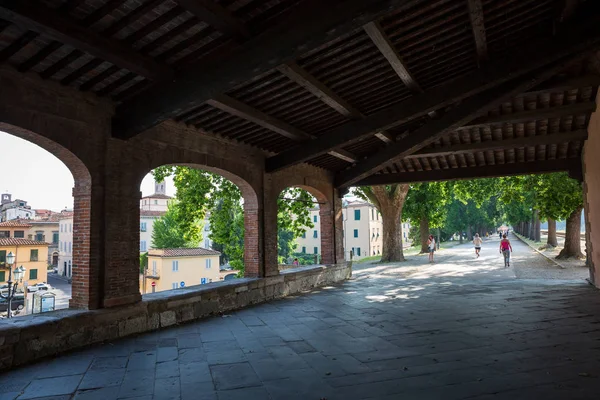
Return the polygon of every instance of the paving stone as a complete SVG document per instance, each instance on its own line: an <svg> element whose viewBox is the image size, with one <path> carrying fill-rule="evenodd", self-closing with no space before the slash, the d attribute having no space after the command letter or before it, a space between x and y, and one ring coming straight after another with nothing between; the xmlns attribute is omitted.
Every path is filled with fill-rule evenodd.
<svg viewBox="0 0 600 400"><path fill-rule="evenodd" d="M89 369L95 370L100 369L112 369L125 368L127 365L128 357L124 356L119 356L115 357L98 357L94 359Z"/></svg>
<svg viewBox="0 0 600 400"><path fill-rule="evenodd" d="M157 356L156 358L157 362L161 362L170 361L176 360L178 357L178 348L176 347L159 347L157 352Z"/></svg>
<svg viewBox="0 0 600 400"><path fill-rule="evenodd" d="M156 378L164 378L179 377L179 364L176 360L174 361L169 361L165 362L157 363L155 373Z"/></svg>
<svg viewBox="0 0 600 400"><path fill-rule="evenodd" d="M243 363L209 366L212 374L216 389L220 391L232 389L256 386L260 386L261 382L249 363Z"/></svg>
<svg viewBox="0 0 600 400"><path fill-rule="evenodd" d="M206 356L209 365L226 364L230 364L243 362L247 360L245 353L241 349L222 352L215 352L207 353Z"/></svg>
<svg viewBox="0 0 600 400"><path fill-rule="evenodd" d="M230 390L221 391L217 392L219 400L268 400L272 399L266 389L262 387L251 387L249 388Z"/></svg>
<svg viewBox="0 0 600 400"><path fill-rule="evenodd" d="M26 388L23 394L18 399L32 399L37 397L70 394L74 393L82 379L83 375L72 375L70 376L66 376L41 379L37 379L31 382Z"/></svg>
<svg viewBox="0 0 600 400"><path fill-rule="evenodd" d="M317 351L309 344L305 341L301 340L302 341L292 341L287 343L287 347L288 346L298 354L301 354L315 352Z"/></svg>
<svg viewBox="0 0 600 400"><path fill-rule="evenodd" d="M206 361L206 354L202 348L188 348L184 349L179 350L178 360L180 364L195 363L195 362Z"/></svg>
<svg viewBox="0 0 600 400"><path fill-rule="evenodd" d="M175 377L169 378L160 378L155 380L154 385L154 398L162 400L179 400L181 396L180 383L179 378Z"/></svg>
<svg viewBox="0 0 600 400"><path fill-rule="evenodd" d="M127 368L129 370L133 370L154 369L156 364L157 351L146 351L144 352L136 352L131 354L128 361Z"/></svg>
<svg viewBox="0 0 600 400"><path fill-rule="evenodd" d="M117 399L119 391L119 386L111 386L97 389L87 390L78 390L75 395L73 399L76 400L102 400Z"/></svg>
<svg viewBox="0 0 600 400"><path fill-rule="evenodd" d="M111 386L118 386L122 383L126 370L124 367L119 369L113 369L91 370L85 374L78 388L80 390L101 388Z"/></svg>
<svg viewBox="0 0 600 400"><path fill-rule="evenodd" d="M123 398L139 396L152 396L154 388L154 372L143 369L139 370L127 371L119 390L119 398Z"/></svg>

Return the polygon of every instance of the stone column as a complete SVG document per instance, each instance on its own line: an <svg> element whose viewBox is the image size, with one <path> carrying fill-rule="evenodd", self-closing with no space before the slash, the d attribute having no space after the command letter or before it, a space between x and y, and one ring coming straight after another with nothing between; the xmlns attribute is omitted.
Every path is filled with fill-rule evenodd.
<svg viewBox="0 0 600 400"><path fill-rule="evenodd" d="M255 205L244 203L244 264L246 277L257 277L264 276L264 261L261 235L263 230L263 214L262 209Z"/></svg>
<svg viewBox="0 0 600 400"><path fill-rule="evenodd" d="M278 194L271 196L269 191L265 189L264 213L263 226L262 226L264 237L264 277L279 275L278 250L278 239L277 216L278 209L277 200Z"/></svg>
<svg viewBox="0 0 600 400"><path fill-rule="evenodd" d="M588 138L585 144L582 157L584 182L584 201L585 215L586 237L587 246L586 247L588 263L590 270L590 280L596 287L600 288L600 156L600 112L597 111L592 114L589 124L588 131ZM597 96L596 102L600 100Z"/></svg>

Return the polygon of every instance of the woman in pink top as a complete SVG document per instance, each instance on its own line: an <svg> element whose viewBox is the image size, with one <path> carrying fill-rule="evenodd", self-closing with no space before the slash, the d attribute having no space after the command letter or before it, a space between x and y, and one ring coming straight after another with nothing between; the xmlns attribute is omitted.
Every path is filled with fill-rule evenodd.
<svg viewBox="0 0 600 400"><path fill-rule="evenodd" d="M510 267L510 254L512 251L512 247L509 240L508 241L507 236L505 233L500 243L500 253L502 253L504 257L504 261L505 267Z"/></svg>

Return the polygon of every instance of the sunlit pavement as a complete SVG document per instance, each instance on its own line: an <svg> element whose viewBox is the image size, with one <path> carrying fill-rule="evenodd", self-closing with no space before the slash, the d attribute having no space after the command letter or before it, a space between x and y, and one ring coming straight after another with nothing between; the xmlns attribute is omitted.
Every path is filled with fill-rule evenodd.
<svg viewBox="0 0 600 400"><path fill-rule="evenodd" d="M438 252L435 264L428 264L426 256L412 256L408 262L389 265L359 265L353 279L340 285L246 309L225 317L213 318L92 348L10 372L0 378L0 399L30 398L75 399L312 399L597 399L600 392L600 293L575 274L571 279L519 279L519 269L552 271L549 262L513 239L515 253L509 269L504 269L497 240L484 243L481 258L476 259L470 244Z"/></svg>

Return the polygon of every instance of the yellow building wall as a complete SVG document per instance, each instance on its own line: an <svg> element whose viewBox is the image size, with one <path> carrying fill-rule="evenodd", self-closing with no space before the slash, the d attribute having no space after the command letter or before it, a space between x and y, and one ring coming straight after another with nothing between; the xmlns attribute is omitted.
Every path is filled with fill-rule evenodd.
<svg viewBox="0 0 600 400"><path fill-rule="evenodd" d="M146 281L145 293L152 293L152 282L156 282L155 292L159 291L172 290L175 282L179 289L181 281L185 283L185 287L197 285L201 285L201 279L205 277L207 282L220 282L219 261L219 256L170 257L161 257L148 255L148 271L152 276L153 262L156 261L159 279L148 277ZM178 261L178 271L173 271L173 261ZM206 269L206 259L211 259L211 268ZM141 291L144 292L143 281Z"/></svg>
<svg viewBox="0 0 600 400"><path fill-rule="evenodd" d="M11 252L16 255L16 262L12 268L23 266L26 270L21 286L25 284L30 285L34 285L38 283L47 282L47 269L48 265L47 261L48 255L48 246L29 245L31 246L20 245L18 246L0 246L0 250L5 250L7 254ZM38 249L38 261L30 261L31 249ZM4 284L8 280L9 274L8 269L5 269L5 277L4 281L0 281L0 284ZM32 270L37 270L37 279L32 279L30 278Z"/></svg>

